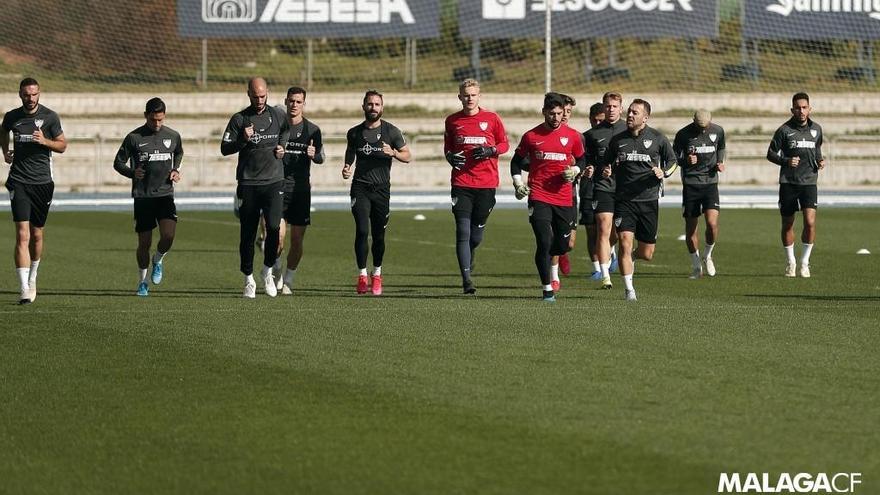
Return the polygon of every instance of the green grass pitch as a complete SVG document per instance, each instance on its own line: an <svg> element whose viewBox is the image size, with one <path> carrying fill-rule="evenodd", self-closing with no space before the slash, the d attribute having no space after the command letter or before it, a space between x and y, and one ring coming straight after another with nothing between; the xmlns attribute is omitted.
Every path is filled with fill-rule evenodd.
<svg viewBox="0 0 880 495"><path fill-rule="evenodd" d="M654 263L638 263L635 279L639 302L626 304L619 275L612 291L597 290L586 278L584 232L580 231L574 275L565 279L557 304L542 303L533 260L533 239L524 209L494 211L476 261L477 297L462 297L455 259L453 222L449 211L425 211L426 221L415 221L410 210L392 213L385 267L385 296L357 296L354 291L353 224L349 212L315 212L294 297L240 299L236 220L227 212L181 212L177 241L167 259L165 281L146 298L136 298L135 238L130 213L54 212L50 217L36 303L19 308L11 258L0 284L0 493L75 493L556 494L716 494L720 472L862 472L862 493L880 493L880 276L877 209L822 209L810 279L785 279L775 210L724 210L721 215L721 235L715 254L718 277L690 281L679 209L662 209L661 230ZM7 210L0 240L10 259L14 233ZM874 255L855 255L865 247Z"/></svg>

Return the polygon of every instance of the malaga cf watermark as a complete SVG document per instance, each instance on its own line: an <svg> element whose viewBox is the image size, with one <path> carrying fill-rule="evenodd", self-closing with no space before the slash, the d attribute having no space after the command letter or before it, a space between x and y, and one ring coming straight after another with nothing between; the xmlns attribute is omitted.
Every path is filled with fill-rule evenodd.
<svg viewBox="0 0 880 495"><path fill-rule="evenodd" d="M849 494L856 493L862 482L861 473L782 473L775 475L768 473L733 473L720 473L717 493L767 493L776 494L799 493L837 494Z"/></svg>

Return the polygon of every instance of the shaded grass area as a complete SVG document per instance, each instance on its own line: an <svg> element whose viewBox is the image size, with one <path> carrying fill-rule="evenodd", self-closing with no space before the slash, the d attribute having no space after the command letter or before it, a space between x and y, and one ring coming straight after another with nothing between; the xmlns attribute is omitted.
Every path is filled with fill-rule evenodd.
<svg viewBox="0 0 880 495"><path fill-rule="evenodd" d="M236 223L230 214L182 211L177 241L167 261L166 280L145 299L135 297L134 237L129 213L52 213L36 304L18 308L11 272L1 284L0 392L6 401L0 428L0 476L8 493L292 493L715 493L720 472L862 472L868 491L880 472L875 423L880 410L877 318L880 314L880 268L871 256L856 256L861 246L880 253L880 239L870 233L878 210L822 209L811 279L783 279L775 211L724 211L716 257L718 277L691 282L677 209L663 209L656 261L636 267L637 304L625 304L619 276L612 291L597 291L587 279L582 231L574 276L564 279L558 304L542 304L531 253L533 240L524 210L494 211L477 258L477 298L461 297L453 246L454 225L447 211L426 211L427 221L413 221L413 212L394 212L390 226L383 298L354 295L351 217L345 212L315 212L293 298L240 300ZM11 246L11 227L0 236Z"/></svg>

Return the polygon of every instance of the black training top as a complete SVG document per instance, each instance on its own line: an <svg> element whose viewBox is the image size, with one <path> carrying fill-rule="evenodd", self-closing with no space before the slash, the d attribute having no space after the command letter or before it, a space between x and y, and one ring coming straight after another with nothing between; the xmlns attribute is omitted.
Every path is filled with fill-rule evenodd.
<svg viewBox="0 0 880 495"><path fill-rule="evenodd" d="M792 117L784 124L777 129L770 143L767 156L768 160L780 166L779 183L784 183L802 185L813 185L817 183L818 173L818 162L824 158L821 149L823 141L823 133L821 127L809 118L804 127ZM796 156L800 158L799 165L794 168L785 163L787 159Z"/></svg>
<svg viewBox="0 0 880 495"><path fill-rule="evenodd" d="M285 148L284 165L285 188L293 188L297 191L304 191L310 189L310 166L313 161L319 164L324 162L322 135L320 128L310 121L304 118L299 124L291 125L289 139ZM309 159L306 151L310 144L315 147L315 156L313 160Z"/></svg>
<svg viewBox="0 0 880 495"><path fill-rule="evenodd" d="M612 171L616 181L616 190L615 199L619 201L656 201L659 197L662 180L657 178L652 170L654 166L660 167L668 178L674 171L677 166L672 146L664 135L651 127L646 126L637 137L628 131L615 135L609 144L604 163L612 165Z"/></svg>
<svg viewBox="0 0 880 495"><path fill-rule="evenodd" d="M583 133L586 153L586 166L594 165L593 179L582 178L580 186L582 199L591 199L593 190L614 193L615 189L615 181L613 176L606 178L602 174L604 167L599 165L604 162L607 148L613 136L622 132L626 131L626 123L622 118L613 124L604 121L597 126Z"/></svg>
<svg viewBox="0 0 880 495"><path fill-rule="evenodd" d="M116 171L125 176L132 179L132 186L131 193L133 198L153 198L173 195L174 185L170 178L171 170L179 170L184 153L180 134L167 126L160 127L159 131L154 131L145 124L126 135L116 155L113 166ZM136 179L134 173L137 168L143 168L146 175L141 179Z"/></svg>
<svg viewBox="0 0 880 495"><path fill-rule="evenodd" d="M400 130L389 122L381 120L378 127L371 129L367 128L364 122L350 129L347 133L347 147L345 155L345 163L350 164L357 162L352 182L369 184L375 186L390 186L390 168L392 164L392 157L381 152L385 142L398 151L406 146L406 141Z"/></svg>
<svg viewBox="0 0 880 495"><path fill-rule="evenodd" d="M44 184L52 182L52 153L50 149L33 141L33 133L39 128L47 138L54 140L63 133L59 116L53 111L39 103L34 114L27 114L22 106L6 113L0 125L0 132L7 133L12 131L13 135L14 153L13 160L7 180L27 184Z"/></svg>
<svg viewBox="0 0 880 495"><path fill-rule="evenodd" d="M673 144L673 148L677 157L683 183L689 185L718 184L718 172L717 165L724 162L726 151L724 129L711 122L707 128L703 128L692 122L683 128L676 134ZM690 165L688 156L696 153L697 161L696 165Z"/></svg>
<svg viewBox="0 0 880 495"><path fill-rule="evenodd" d="M240 185L264 185L282 181L284 177L283 161L275 156L274 150L277 145L285 146L288 140L289 124L284 111L276 107L267 106L263 112L258 114L253 107L249 107L233 115L226 128L221 143L221 152L224 156L239 152L236 178ZM243 130L252 123L254 127L254 133L249 140L245 139Z"/></svg>

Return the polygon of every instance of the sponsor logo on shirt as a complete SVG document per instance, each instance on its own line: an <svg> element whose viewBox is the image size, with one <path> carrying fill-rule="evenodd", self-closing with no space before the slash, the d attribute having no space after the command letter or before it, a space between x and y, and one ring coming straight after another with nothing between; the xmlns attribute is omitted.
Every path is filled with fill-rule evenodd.
<svg viewBox="0 0 880 495"><path fill-rule="evenodd" d="M706 154L713 153L717 150L715 146L708 145L704 145L702 146L698 146L694 147L694 149L695 153L700 154Z"/></svg>
<svg viewBox="0 0 880 495"><path fill-rule="evenodd" d="M876 20L880 20L880 13L872 0L856 0L840 2L838 1L821 1L777 0L777 4L771 4L766 7L767 11L786 17L792 14L793 12L801 14L824 13L863 13Z"/></svg>
<svg viewBox="0 0 880 495"><path fill-rule="evenodd" d="M803 140L795 141L789 143L791 148L800 149L814 149L816 145L815 142L804 139Z"/></svg>
<svg viewBox="0 0 880 495"><path fill-rule="evenodd" d="M457 140L460 144L467 144L482 145L487 143L487 138L484 136L460 136Z"/></svg>
<svg viewBox="0 0 880 495"><path fill-rule="evenodd" d="M566 153L548 152L535 151L535 158L546 161L568 161L568 156Z"/></svg>
<svg viewBox="0 0 880 495"><path fill-rule="evenodd" d="M357 150L366 155L370 155L374 152L381 152L383 148L378 146L374 147L367 143L362 147Z"/></svg>
<svg viewBox="0 0 880 495"><path fill-rule="evenodd" d="M162 161L166 161L171 160L173 154L169 153L151 153L149 156L149 161L151 162Z"/></svg>
<svg viewBox="0 0 880 495"><path fill-rule="evenodd" d="M268 139L272 139L277 140L279 136L278 134L262 134L255 132L248 141L252 142L254 144L259 144L263 140Z"/></svg>
<svg viewBox="0 0 880 495"><path fill-rule="evenodd" d="M621 161L634 162L652 162L650 155L633 151L634 152L624 153Z"/></svg>

